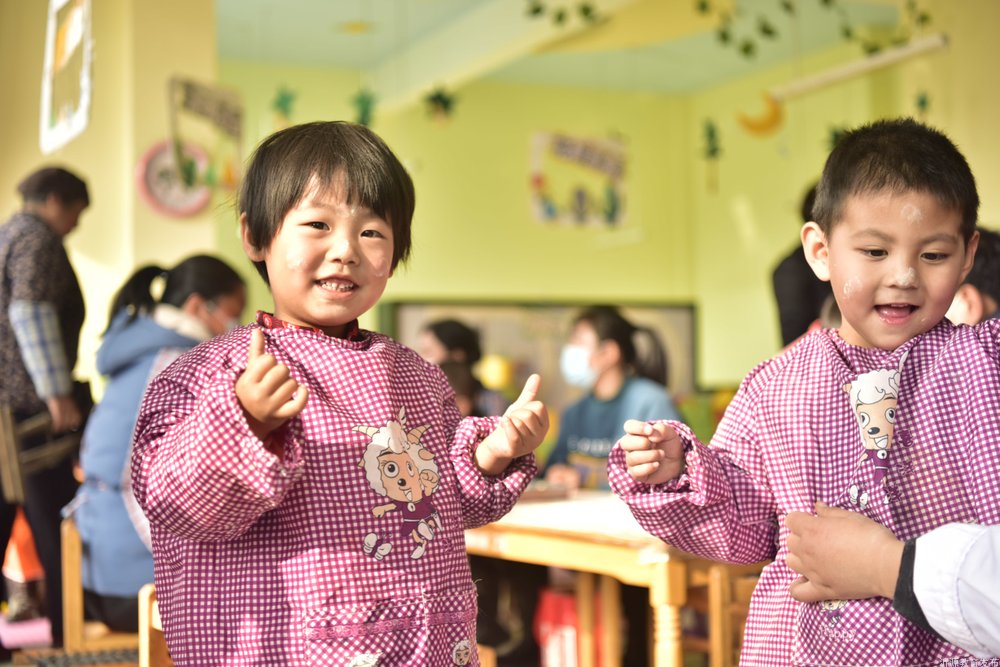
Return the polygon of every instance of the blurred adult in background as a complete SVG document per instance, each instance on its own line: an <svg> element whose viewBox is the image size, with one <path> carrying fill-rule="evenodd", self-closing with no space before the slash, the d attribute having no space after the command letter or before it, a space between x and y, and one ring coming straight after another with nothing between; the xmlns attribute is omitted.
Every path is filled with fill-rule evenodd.
<svg viewBox="0 0 1000 667"><path fill-rule="evenodd" d="M778 263L772 274L773 289L779 313L782 345L786 346L806 332L814 322L820 318L823 305L832 294L830 283L819 280L808 264L801 243L797 243L794 249ZM803 224L812 220L812 209L816 194L816 185L812 185L805 194L801 203L800 214Z"/></svg>
<svg viewBox="0 0 1000 667"><path fill-rule="evenodd" d="M653 330L633 325L613 306L593 306L584 310L575 318L568 342L562 349L560 367L565 381L588 392L565 410L560 421L557 441L546 462L545 477L548 482L573 489L580 487L608 489L606 462L612 447L624 433L623 424L628 419L681 419L666 386L667 358L662 344Z"/></svg>
<svg viewBox="0 0 1000 667"><path fill-rule="evenodd" d="M17 186L24 206L0 228L0 402L9 406L17 423L47 411L52 421L51 432L56 434L81 428L92 405L88 384L74 383L72 373L77 360L79 338L86 311L80 286L62 241L75 229L90 200L86 183L74 173L59 167L44 167L29 175ZM60 511L77 490L69 456L55 466L26 477L24 511L30 525L46 578L46 604L54 645L61 645L63 637L60 524ZM17 508L3 500L0 506L0 553L6 549ZM25 449L43 444L50 435L44 434L21 444Z"/></svg>
<svg viewBox="0 0 1000 667"><path fill-rule="evenodd" d="M448 361L466 364L471 372L482 357L482 353L479 332L458 320L450 319L432 321L421 330L417 346L418 351L424 359L439 366ZM485 388L477 377L475 381L477 386L474 392L474 408L471 414L480 416L489 415L503 415L510 402L498 392Z"/></svg>
<svg viewBox="0 0 1000 667"><path fill-rule="evenodd" d="M103 399L95 409L83 435L81 459L84 480L69 510L75 520L83 543L82 572L86 613L117 631L134 632L138 630L138 592L144 584L154 581L148 523L132 496L129 467L132 434L145 387L156 374L184 352L210 337L224 333L236 325L247 301L244 280L224 261L205 254L186 258L169 271L154 265L139 268L118 291L110 308L109 323L97 356L97 370L109 379ZM153 295L154 282L162 280L162 293L158 301Z"/></svg>

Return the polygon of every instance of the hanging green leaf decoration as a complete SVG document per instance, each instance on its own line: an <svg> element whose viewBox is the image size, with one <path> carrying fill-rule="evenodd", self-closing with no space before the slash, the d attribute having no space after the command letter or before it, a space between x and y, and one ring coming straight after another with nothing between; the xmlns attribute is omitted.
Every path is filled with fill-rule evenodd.
<svg viewBox="0 0 1000 667"><path fill-rule="evenodd" d="M563 8L559 8L554 11L552 17L554 24L559 25L563 25L567 18L567 11Z"/></svg>
<svg viewBox="0 0 1000 667"><path fill-rule="evenodd" d="M741 0L733 0L729 3L717 3L710 0L694 0L693 9L697 14L714 16L716 20L715 33L716 40L722 48L732 48L745 59L755 58L759 50L765 49L766 41L778 42L789 19L781 16L778 11L787 16L794 16L801 7L801 2L812 2L815 6L834 13L829 23L838 27L840 38L846 42L857 42L866 55L873 55L890 46L907 44L917 32L930 24L932 20L930 13L923 6L930 0L907 0L906 8L899 23L891 33L881 32L879 37L861 39L859 31L848 9L855 2L845 2L841 0L777 0L769 3L762 0L752 3L756 8L756 26L748 36L748 12L741 8ZM741 20L734 24L734 16Z"/></svg>
<svg viewBox="0 0 1000 667"><path fill-rule="evenodd" d="M777 39L778 33L774 25L765 17L762 16L758 18L758 31L762 37L769 39Z"/></svg>
<svg viewBox="0 0 1000 667"><path fill-rule="evenodd" d="M915 98L915 105L920 116L926 115L930 107L930 95L925 91L920 91Z"/></svg>
<svg viewBox="0 0 1000 667"><path fill-rule="evenodd" d="M545 6L540 2L536 0L529 0L527 10L527 15L530 17L538 17L545 13Z"/></svg>
<svg viewBox="0 0 1000 667"><path fill-rule="evenodd" d="M357 114L356 119L357 124L365 126L369 126L372 120L376 98L368 89L361 88L352 100L354 106Z"/></svg>
<svg viewBox="0 0 1000 667"><path fill-rule="evenodd" d="M586 21L591 23L596 21L598 17L593 5L588 2L583 2L578 5L578 11L581 17Z"/></svg>

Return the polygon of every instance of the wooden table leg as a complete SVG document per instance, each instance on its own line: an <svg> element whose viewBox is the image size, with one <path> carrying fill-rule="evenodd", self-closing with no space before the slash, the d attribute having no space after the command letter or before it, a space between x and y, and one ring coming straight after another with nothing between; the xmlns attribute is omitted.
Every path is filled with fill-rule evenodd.
<svg viewBox="0 0 1000 667"><path fill-rule="evenodd" d="M681 561L670 560L659 564L650 587L650 603L653 609L654 667L682 667L683 663L682 636L680 610L687 600L687 566Z"/></svg>
<svg viewBox="0 0 1000 667"><path fill-rule="evenodd" d="M578 622L578 643L579 667L596 667L595 650L596 646L594 628L594 574L581 572L577 574L576 593L576 599Z"/></svg>
<svg viewBox="0 0 1000 667"><path fill-rule="evenodd" d="M619 582L611 576L600 576L600 609L602 658L601 663L602 667L621 667L622 661L621 595Z"/></svg>

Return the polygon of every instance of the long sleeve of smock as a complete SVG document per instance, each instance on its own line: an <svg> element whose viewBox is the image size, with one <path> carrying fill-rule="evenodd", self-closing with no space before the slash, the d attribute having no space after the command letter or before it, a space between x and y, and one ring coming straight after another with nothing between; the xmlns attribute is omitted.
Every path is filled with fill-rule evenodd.
<svg viewBox="0 0 1000 667"><path fill-rule="evenodd" d="M444 398L443 412L447 430L453 430L449 454L457 477L464 524L466 528L478 527L497 520L508 513L536 473L535 459L533 454L516 458L497 476L485 476L475 463L475 452L485 438L500 426L500 417L470 417L462 419L454 400L454 393L448 384L445 375L439 372L439 380Z"/></svg>
<svg viewBox="0 0 1000 667"><path fill-rule="evenodd" d="M184 382L190 374L174 373L160 376L152 382L145 396L136 425L132 466L134 493L150 522L186 539L205 541L229 540L240 536L265 512L277 506L302 473L301 446L294 418L275 433L284 435L284 450L280 457L271 453L251 431L235 394L236 372L224 371L207 383L198 393Z"/></svg>
<svg viewBox="0 0 1000 667"><path fill-rule="evenodd" d="M609 479L613 491L625 501L642 527L671 545L694 554L715 560L738 563L749 563L775 557L777 530L775 519L776 503L768 483L765 467L753 428L755 408L754 374L750 374L731 403L710 447L702 443L687 425L674 421L663 421L677 431L685 447L685 468L679 478L659 485L649 485L636 481L627 470L624 451L618 442L609 457Z"/></svg>
<svg viewBox="0 0 1000 667"><path fill-rule="evenodd" d="M478 468L474 459L474 450L499 424L499 418L466 418L460 424L453 439L451 454L459 484L465 528L474 528L497 520L508 513L536 473L534 455L530 454L514 459L503 472L494 477L484 475Z"/></svg>

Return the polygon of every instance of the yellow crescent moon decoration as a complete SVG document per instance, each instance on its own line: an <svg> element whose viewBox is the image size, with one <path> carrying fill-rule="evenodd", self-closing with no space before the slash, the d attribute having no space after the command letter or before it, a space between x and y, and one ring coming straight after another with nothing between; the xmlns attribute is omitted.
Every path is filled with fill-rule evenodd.
<svg viewBox="0 0 1000 667"><path fill-rule="evenodd" d="M783 121L783 108L780 102L770 94L763 93L766 109L764 113L754 118L743 113L738 114L738 121L745 131L754 136L766 136L771 134L779 128Z"/></svg>

